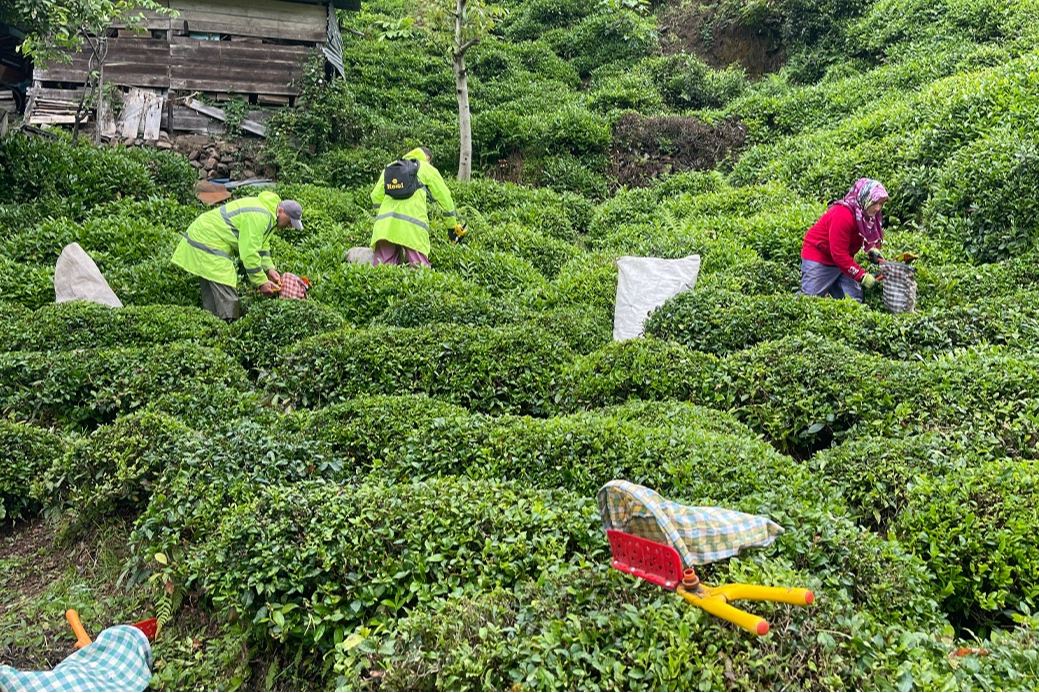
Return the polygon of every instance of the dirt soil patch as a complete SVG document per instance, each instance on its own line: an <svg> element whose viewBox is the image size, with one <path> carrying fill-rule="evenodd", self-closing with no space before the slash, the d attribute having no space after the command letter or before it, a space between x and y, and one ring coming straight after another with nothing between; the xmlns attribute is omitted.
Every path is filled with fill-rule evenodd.
<svg viewBox="0 0 1039 693"><path fill-rule="evenodd" d="M0 537L0 561L19 567L0 578L0 595L8 596L17 594L26 599L31 599L42 593L48 586L64 572L70 558L63 553L50 551L55 542L55 530L41 519L24 524L19 524L12 528L5 528ZM0 599L0 617L8 606Z"/></svg>
<svg viewBox="0 0 1039 693"><path fill-rule="evenodd" d="M611 158L614 168L614 174L619 184L634 187L648 186L660 176L694 170L709 170L715 168L718 162L743 145L746 139L746 127L739 120L725 120L711 126L697 118L672 116L645 118L637 114L625 114L617 123L614 130L614 142Z"/></svg>
<svg viewBox="0 0 1039 693"><path fill-rule="evenodd" d="M708 3L686 0L670 2L658 15L662 50L667 54L690 53L698 56L714 68L722 69L734 63L740 64L751 78L778 71L787 60L776 29L766 24L751 26L744 26L719 3Z"/></svg>

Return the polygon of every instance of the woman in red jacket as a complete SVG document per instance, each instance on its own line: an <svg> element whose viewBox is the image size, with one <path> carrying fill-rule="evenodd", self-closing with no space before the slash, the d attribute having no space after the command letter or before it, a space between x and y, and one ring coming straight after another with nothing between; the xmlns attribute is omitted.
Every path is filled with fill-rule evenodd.
<svg viewBox="0 0 1039 693"><path fill-rule="evenodd" d="M884 186L876 180L860 178L842 201L835 202L805 236L801 254L802 290L803 294L839 298L849 297L861 303L864 289L872 289L877 279L857 264L853 258L860 249L865 249L871 261L876 262L880 259L880 249L883 239L881 208L889 198Z"/></svg>

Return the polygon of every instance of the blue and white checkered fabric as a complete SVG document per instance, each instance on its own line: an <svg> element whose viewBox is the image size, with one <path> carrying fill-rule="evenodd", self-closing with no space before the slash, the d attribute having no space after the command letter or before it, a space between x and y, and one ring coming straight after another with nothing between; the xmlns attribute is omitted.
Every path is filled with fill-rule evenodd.
<svg viewBox="0 0 1039 693"><path fill-rule="evenodd" d="M102 631L94 642L66 658L51 671L33 672L22 672L6 666L0 666L0 689L7 691L144 691L151 678L152 651L147 636L138 628L131 626L115 626Z"/></svg>
<svg viewBox="0 0 1039 693"><path fill-rule="evenodd" d="M666 499L647 487L621 480L613 480L604 485L598 493L598 503L605 530L613 529L671 546L677 551L685 568L711 563L737 555L743 548L768 546L784 531L781 527L767 518L722 508L685 506Z"/></svg>

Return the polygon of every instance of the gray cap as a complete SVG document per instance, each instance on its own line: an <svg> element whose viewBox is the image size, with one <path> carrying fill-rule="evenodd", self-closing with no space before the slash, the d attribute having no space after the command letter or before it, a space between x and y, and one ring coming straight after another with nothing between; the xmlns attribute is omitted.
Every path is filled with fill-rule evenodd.
<svg viewBox="0 0 1039 693"><path fill-rule="evenodd" d="M301 220L302 212L302 206L297 202L293 200L283 200L279 205L290 219L292 227L297 230L301 230L303 227Z"/></svg>

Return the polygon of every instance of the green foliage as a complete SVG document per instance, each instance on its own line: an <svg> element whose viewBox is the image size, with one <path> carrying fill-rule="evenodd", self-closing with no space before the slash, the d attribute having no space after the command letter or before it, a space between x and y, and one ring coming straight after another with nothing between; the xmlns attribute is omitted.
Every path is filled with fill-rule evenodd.
<svg viewBox="0 0 1039 693"><path fill-rule="evenodd" d="M984 344L996 344L1031 349L1039 335L1039 317L1030 308L1036 303L1032 293L1021 293L1009 300L1005 297L931 311L895 315L874 310L852 301L840 301L782 293L771 295L745 295L721 289L704 289L677 295L653 312L646 322L646 333L660 339L676 341L692 349L718 354L726 354L762 342L800 334L814 334L847 344L862 351L899 359L926 356L961 347ZM926 306L927 296L917 299Z"/></svg>
<svg viewBox="0 0 1039 693"><path fill-rule="evenodd" d="M1037 556L1033 540L1037 525L1035 510L1039 467L1035 461L998 459L965 468L945 476L919 475L906 489L906 509L893 521L893 532L919 555L926 559L935 576L937 591L953 619L970 619L970 623L998 621L1006 608L1030 611L1039 592L1035 579Z"/></svg>
<svg viewBox="0 0 1039 693"><path fill-rule="evenodd" d="M430 255L430 262L440 270L458 274L468 283L474 284L496 297L535 289L545 285L544 278L531 263L509 253L489 251L466 244L434 247Z"/></svg>
<svg viewBox="0 0 1039 693"><path fill-rule="evenodd" d="M188 343L131 349L88 350L67 352L19 352L0 354L0 401L4 410L21 419L34 422L57 423L78 429L89 429L115 420L118 416L142 408L152 399L173 392L192 392L208 384L220 384L241 388L245 388L245 373L231 358L219 351Z"/></svg>
<svg viewBox="0 0 1039 693"><path fill-rule="evenodd" d="M78 216L94 205L126 196L142 199L161 192L186 202L192 196L193 184L197 176L186 160L169 152L143 149L119 150L95 148L85 143L73 147L68 141L17 135L0 141L0 188L8 190L13 198L24 202L57 198L64 201L64 207L70 216Z"/></svg>
<svg viewBox="0 0 1039 693"><path fill-rule="evenodd" d="M571 62L583 77L597 68L614 62L633 61L649 55L656 45L657 33L653 22L630 10L619 10L593 14L583 19L571 30L560 36L556 43L556 51Z"/></svg>
<svg viewBox="0 0 1039 693"><path fill-rule="evenodd" d="M437 297L450 294L462 296L483 293L480 289L454 273L432 272L403 267L384 265L377 267L366 265L345 264L334 275L315 285L308 298L325 304L339 311L347 323L364 326L398 300L406 297L415 300L435 301Z"/></svg>
<svg viewBox="0 0 1039 693"><path fill-rule="evenodd" d="M1003 128L992 132L958 151L939 172L934 192L925 209L925 220L940 234L963 243L964 249L974 258L983 262L996 261L1015 256L1036 247L1037 231L1035 222L1038 212L1034 195L1021 195L1022 189L1030 189L1039 184L1039 142L1026 130Z"/></svg>
<svg viewBox="0 0 1039 693"><path fill-rule="evenodd" d="M574 407L597 407L637 398L649 400L672 399L708 401L711 382L718 367L717 359L710 355L691 351L679 345L650 338L612 343L595 352L576 360L569 374L569 384Z"/></svg>
<svg viewBox="0 0 1039 693"><path fill-rule="evenodd" d="M273 300L262 302L252 308L244 317L227 327L223 337L223 349L238 360L244 368L251 372L265 371L270 368L281 353L307 338L337 330L344 326L344 321L339 313L322 304L312 301Z"/></svg>
<svg viewBox="0 0 1039 693"><path fill-rule="evenodd" d="M112 424L101 427L82 440L71 443L65 453L42 477L34 488L34 494L46 503L50 515L61 518L64 535L69 536L116 513L137 513L145 507L162 472L201 442L192 430L173 418L152 412L144 412L121 418Z"/></svg>
<svg viewBox="0 0 1039 693"><path fill-rule="evenodd" d="M744 70L735 63L722 72L714 70L696 56L682 54L652 59L648 64L654 83L668 106L675 109L694 109L722 107L745 92L748 86Z"/></svg>
<svg viewBox="0 0 1039 693"><path fill-rule="evenodd" d="M345 486L314 482L260 489L248 500L224 510L219 529L191 557L182 570L185 577L192 575L216 606L230 606L247 611L253 637L269 635L279 640L309 643L328 651L356 626L372 618L394 618L416 604L457 591L470 594L550 572L578 556L598 557L603 550L593 501L562 491L537 491L510 484L445 479L409 486L406 493L384 485Z"/></svg>
<svg viewBox="0 0 1039 693"><path fill-rule="evenodd" d="M536 328L524 325L500 328L444 325L418 328L377 328L336 332L308 339L280 357L275 368L274 379L268 387L272 392L309 407L347 399L362 393L395 393L422 392L484 412L546 413L555 407L553 393L564 366L573 356L561 339Z"/></svg>
<svg viewBox="0 0 1039 693"><path fill-rule="evenodd" d="M4 461L0 468L0 521L12 523L16 520L32 518L42 505L30 493L33 482L64 453L65 442L61 437L49 430L26 424L0 421L0 447Z"/></svg>
<svg viewBox="0 0 1039 693"><path fill-rule="evenodd" d="M426 294L404 297L392 303L374 320L373 324L395 327L417 327L439 324L454 324L474 326L502 326L519 321L522 314L514 305L502 303L488 294L481 292L461 296L454 294Z"/></svg>
<svg viewBox="0 0 1039 693"><path fill-rule="evenodd" d="M102 349L122 347L141 347L183 341L191 341L203 344L212 343L224 326L223 322L201 309L171 306L130 306L122 308L113 308L99 304L78 301L44 306L33 313L22 316L15 329L5 333L0 340L0 349L7 351L67 351L81 349Z"/></svg>

